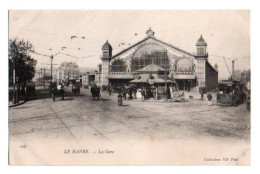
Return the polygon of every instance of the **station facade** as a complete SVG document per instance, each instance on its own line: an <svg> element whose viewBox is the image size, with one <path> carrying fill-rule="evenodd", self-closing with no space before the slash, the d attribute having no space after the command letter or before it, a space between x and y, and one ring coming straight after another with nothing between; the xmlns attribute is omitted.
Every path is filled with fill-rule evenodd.
<svg viewBox="0 0 260 174"><path fill-rule="evenodd" d="M179 90L189 90L201 87L210 90L217 88L218 80L218 71L212 67L208 60L207 45L201 34L196 44L197 52L195 55L164 42L154 37L155 32L150 29L146 33L146 37L138 42L134 44L114 55L112 53L112 47L108 41L102 46L102 54L101 58L102 62L101 75L101 85L122 86L128 85L132 83L149 83L153 81L152 85L164 85L169 82L175 81L177 83ZM151 75L153 74L158 74L155 76Z"/></svg>

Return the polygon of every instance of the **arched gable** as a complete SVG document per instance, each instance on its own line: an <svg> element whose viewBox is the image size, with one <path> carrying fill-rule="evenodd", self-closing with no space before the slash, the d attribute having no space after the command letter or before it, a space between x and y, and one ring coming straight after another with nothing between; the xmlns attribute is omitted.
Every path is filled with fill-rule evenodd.
<svg viewBox="0 0 260 174"><path fill-rule="evenodd" d="M115 59L111 61L110 64L110 72L126 72L127 70L127 66L124 60L120 59Z"/></svg>

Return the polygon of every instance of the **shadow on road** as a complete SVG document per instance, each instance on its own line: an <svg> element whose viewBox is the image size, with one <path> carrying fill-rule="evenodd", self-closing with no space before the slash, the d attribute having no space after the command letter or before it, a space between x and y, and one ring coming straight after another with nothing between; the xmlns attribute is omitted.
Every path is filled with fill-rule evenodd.
<svg viewBox="0 0 260 174"><path fill-rule="evenodd" d="M52 97L52 95L50 91L46 88L44 90L44 88L42 89L37 89L35 95L29 98L28 100L32 101L33 100L47 99L51 99ZM75 96L70 92L65 91L65 96L64 100L73 100L73 96ZM56 95L57 100L59 97L60 99L59 95Z"/></svg>
<svg viewBox="0 0 260 174"><path fill-rule="evenodd" d="M68 100L66 101L73 100L73 98L71 97L65 97L64 99L65 101Z"/></svg>
<svg viewBox="0 0 260 174"><path fill-rule="evenodd" d="M112 99L106 99L102 98L101 101L108 101Z"/></svg>

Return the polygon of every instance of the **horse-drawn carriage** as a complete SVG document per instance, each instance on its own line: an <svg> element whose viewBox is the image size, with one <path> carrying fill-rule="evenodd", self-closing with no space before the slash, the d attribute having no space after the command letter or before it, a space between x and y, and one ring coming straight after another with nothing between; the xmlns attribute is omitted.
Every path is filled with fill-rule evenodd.
<svg viewBox="0 0 260 174"><path fill-rule="evenodd" d="M77 94L79 97L80 93L80 84L78 83L74 83L72 86L72 92L75 96Z"/></svg>
<svg viewBox="0 0 260 174"><path fill-rule="evenodd" d="M240 82L233 80L223 80L221 84L219 84L219 90L217 94L217 104L220 105L237 106L237 105L245 102L246 100L246 95L244 91L243 90L243 84L240 83Z"/></svg>
<svg viewBox="0 0 260 174"><path fill-rule="evenodd" d="M94 86L92 87L91 88L91 92L93 101L95 99L97 99L101 100L101 98L100 87Z"/></svg>
<svg viewBox="0 0 260 174"><path fill-rule="evenodd" d="M58 86L50 85L52 86L51 90L53 101L55 101L55 99L58 95L62 101L63 99L64 101L65 93L63 86L60 84L56 85Z"/></svg>

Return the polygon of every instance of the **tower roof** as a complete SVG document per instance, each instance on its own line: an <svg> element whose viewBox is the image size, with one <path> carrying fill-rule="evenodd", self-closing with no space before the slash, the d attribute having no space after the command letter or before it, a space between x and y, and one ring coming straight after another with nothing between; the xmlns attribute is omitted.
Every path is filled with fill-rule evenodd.
<svg viewBox="0 0 260 174"><path fill-rule="evenodd" d="M202 35L201 35L196 44L196 46L207 46L207 44L203 38Z"/></svg>
<svg viewBox="0 0 260 174"><path fill-rule="evenodd" d="M110 50L111 49L112 51L112 46L109 44L108 39L105 44L102 46L102 50Z"/></svg>

